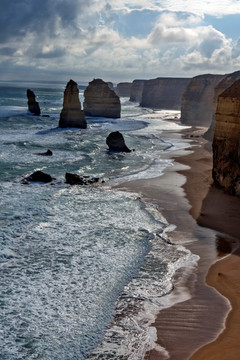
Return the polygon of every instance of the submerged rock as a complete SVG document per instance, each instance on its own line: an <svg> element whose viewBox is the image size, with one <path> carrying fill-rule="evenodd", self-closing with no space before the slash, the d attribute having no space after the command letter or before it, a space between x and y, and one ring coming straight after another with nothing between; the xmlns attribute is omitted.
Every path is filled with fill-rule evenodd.
<svg viewBox="0 0 240 360"><path fill-rule="evenodd" d="M36 115L40 115L40 108L38 103L35 99L35 95L33 91L29 89L27 89L28 106L28 109L32 114Z"/></svg>
<svg viewBox="0 0 240 360"><path fill-rule="evenodd" d="M213 169L212 173L214 182L216 185L221 187L231 194L236 195L240 195L240 80L237 81L220 95L219 94L216 115L216 125L213 142Z"/></svg>
<svg viewBox="0 0 240 360"><path fill-rule="evenodd" d="M20 182L27 185L30 182L39 182L48 183L53 181L55 179L48 174L44 173L41 171L36 171L29 176L25 178Z"/></svg>
<svg viewBox="0 0 240 360"><path fill-rule="evenodd" d="M84 109L85 115L90 116L99 117L116 118L120 118L121 110L121 106L119 97L114 91L109 88L108 84L101 79L95 79L90 82L87 88L84 93L85 100L83 105Z"/></svg>
<svg viewBox="0 0 240 360"><path fill-rule="evenodd" d="M108 145L109 149L109 151L120 152L131 152L131 150L126 146L123 135L119 132L117 131L109 134L106 140L106 144Z"/></svg>
<svg viewBox="0 0 240 360"><path fill-rule="evenodd" d="M59 126L59 127L64 128L68 127L81 128L86 129L87 125L85 117L84 112L81 108L81 104L79 98L79 92L77 83L72 80L70 80L67 85L64 92L63 108L60 115Z"/></svg>
<svg viewBox="0 0 240 360"><path fill-rule="evenodd" d="M40 153L36 153L36 155L45 156L52 156L53 155L52 151L48 149L46 152Z"/></svg>
<svg viewBox="0 0 240 360"><path fill-rule="evenodd" d="M87 185L92 184L98 182L99 182L99 178L95 177L86 176L82 176L75 174L70 173L66 173L65 175L66 183L72 185Z"/></svg>

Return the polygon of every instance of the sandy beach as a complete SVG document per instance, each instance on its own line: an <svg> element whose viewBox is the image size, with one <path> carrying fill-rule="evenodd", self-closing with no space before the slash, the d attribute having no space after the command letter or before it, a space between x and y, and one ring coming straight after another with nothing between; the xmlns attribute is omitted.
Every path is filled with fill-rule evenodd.
<svg viewBox="0 0 240 360"><path fill-rule="evenodd" d="M211 173L212 169L212 156L210 144L201 137L205 129L195 129L191 128L173 136L182 136L193 146L189 149L173 153L174 163L163 176L156 178L129 182L121 185L121 188L141 193L143 198L155 204L170 224L176 225L175 230L168 233L169 240L177 245L183 245L199 256L198 266L186 276L187 269L181 269L174 278L174 289L171 295L175 301L174 305L161 311L153 325L157 330L157 347L147 353L145 359L151 360L222 359L236 360L240 358L239 332L240 314L240 283L239 279L240 263L238 244L240 237L239 224L240 199L226 194L212 185ZM181 293L185 293L187 300L181 301ZM165 352L160 351L164 348Z"/></svg>

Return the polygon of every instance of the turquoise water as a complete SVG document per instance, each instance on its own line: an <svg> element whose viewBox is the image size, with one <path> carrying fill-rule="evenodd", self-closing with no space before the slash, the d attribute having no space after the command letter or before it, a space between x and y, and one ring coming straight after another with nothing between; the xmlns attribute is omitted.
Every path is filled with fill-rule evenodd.
<svg viewBox="0 0 240 360"><path fill-rule="evenodd" d="M178 128L176 124L162 119L174 116L177 112L164 112L154 113L149 109L144 109L122 98L122 119L87 118L88 128L84 130L74 129L58 129L58 122L65 84L45 84L41 83L23 84L3 83L0 87L0 167L0 271L1 275L0 292L0 357L5 360L20 359L125 359L140 359L149 346L154 336L145 315L159 307L163 296L171 291L171 278L178 267L192 260L192 254L182 247L176 247L168 243L164 232L168 225L166 221L153 207L142 202L137 194L111 190L111 185L130 179L159 176L172 162L160 158L163 152L186 146L180 141L160 137L163 130ZM128 154L109 154L105 140L110 131L120 130L124 135L127 146L136 150ZM71 187L65 183L65 172L99 176L105 182L93 187ZM37 170L42 170L55 178L52 184L36 184L24 185L20 183L21 179ZM30 116L27 111L26 88L31 88L35 93L43 114L48 114L50 118ZM35 154L48 150L53 152L53 157L43 157ZM81 102L84 96L80 93Z"/></svg>

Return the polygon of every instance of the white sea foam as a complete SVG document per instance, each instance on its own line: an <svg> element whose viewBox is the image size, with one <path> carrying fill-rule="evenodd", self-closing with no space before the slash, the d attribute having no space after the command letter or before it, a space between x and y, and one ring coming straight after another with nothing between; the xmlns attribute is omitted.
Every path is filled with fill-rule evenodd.
<svg viewBox="0 0 240 360"><path fill-rule="evenodd" d="M172 229L156 208L141 202L138 195L112 191L108 188L115 182L158 176L162 174L167 166L171 166L171 161L164 158L164 153L186 147L179 137L163 137L163 129L176 130L181 126L174 121L162 121L161 118L174 117L179 113L166 111L156 112L141 108L124 100L121 119L89 118L87 130L57 128L62 94L53 89L40 86L38 100L50 118L33 117L26 114L26 107L9 105L13 102L19 104L26 103L25 89L19 87L4 89L5 102L1 97L0 114L1 127L0 144L1 238L0 251L3 303L2 301L0 344L3 360L43 357L47 360L85 359L107 331L102 343L93 351L91 358L126 359L141 359L148 348L155 346L156 330L150 326L159 310L190 295L184 290L180 294L172 293L172 278L177 269L195 265L198 259L184 248L169 243L166 232ZM97 188L71 187L63 182L66 172L103 177L106 181L106 186ZM136 151L127 154L114 154L107 151L106 138L110 131L122 130L127 146ZM36 170L42 170L57 178L52 185L35 184L21 185L18 180ZM49 147L53 152L53 157L42 157L35 154L45 152Z"/></svg>

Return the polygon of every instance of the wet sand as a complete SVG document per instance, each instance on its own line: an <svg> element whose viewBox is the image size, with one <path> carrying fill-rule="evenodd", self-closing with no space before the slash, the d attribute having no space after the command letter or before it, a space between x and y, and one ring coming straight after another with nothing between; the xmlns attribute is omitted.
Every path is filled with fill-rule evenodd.
<svg viewBox="0 0 240 360"><path fill-rule="evenodd" d="M145 359L152 360L161 360L165 359L178 360L190 359L194 352L192 359L227 359L234 360L240 358L240 347L238 334L240 317L235 321L239 306L237 297L240 290L240 282L237 275L240 269L240 259L237 252L227 256L238 244L240 223L239 219L240 209L240 199L224 194L222 190L216 189L212 186L211 174L212 164L212 155L208 143L199 136L202 130L190 129L174 136L187 136L192 145L191 150L174 152L170 155L175 159L173 166L167 169L164 175L158 178L134 181L123 184L119 187L132 191L141 193L144 199L156 204L169 223L176 225L176 229L168 234L169 238L176 246L182 244L200 257L197 268L187 276L187 280L184 284L182 279L186 277L186 269L180 269L174 279L174 289L171 295L175 301L175 305L160 311L153 326L157 329L157 347L147 353ZM180 292L189 293L188 300L180 302ZM164 354L160 348L165 348Z"/></svg>

